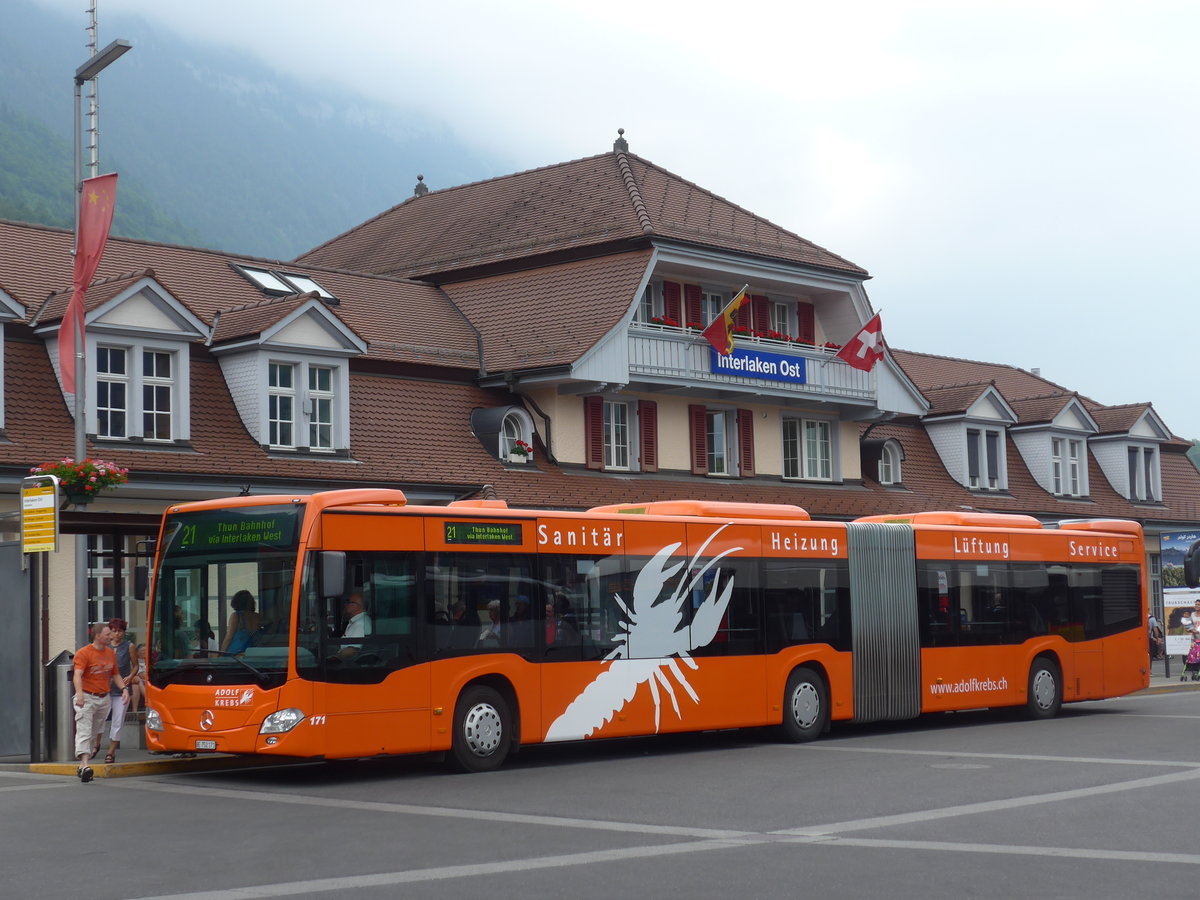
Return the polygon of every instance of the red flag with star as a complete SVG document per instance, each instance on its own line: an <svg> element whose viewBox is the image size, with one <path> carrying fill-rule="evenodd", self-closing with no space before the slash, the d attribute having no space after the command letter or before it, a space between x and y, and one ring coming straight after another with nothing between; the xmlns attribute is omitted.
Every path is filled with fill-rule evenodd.
<svg viewBox="0 0 1200 900"><path fill-rule="evenodd" d="M746 294L748 285L743 287L702 332L702 336L706 338L717 352L722 355L730 355L733 350L733 337L734 317L741 308L750 302L750 297Z"/></svg>
<svg viewBox="0 0 1200 900"><path fill-rule="evenodd" d="M852 367L869 372L884 355L884 343L881 330L880 314L875 314L852 339L845 344L835 357L842 360Z"/></svg>
<svg viewBox="0 0 1200 900"><path fill-rule="evenodd" d="M117 175L113 173L83 180L76 251L74 263L73 292L59 330L59 356L64 390L69 393L75 393L76 375L76 339L82 341L84 332L84 301L87 288L90 284L103 254L109 234L114 209Z"/></svg>

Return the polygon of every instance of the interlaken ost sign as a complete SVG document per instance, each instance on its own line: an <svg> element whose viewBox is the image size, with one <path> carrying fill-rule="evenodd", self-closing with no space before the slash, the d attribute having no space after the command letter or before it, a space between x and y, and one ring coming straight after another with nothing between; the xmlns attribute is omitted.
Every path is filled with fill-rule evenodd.
<svg viewBox="0 0 1200 900"><path fill-rule="evenodd" d="M729 355L722 355L710 349L711 372L719 374L801 384L806 383L806 359L776 353L735 347Z"/></svg>

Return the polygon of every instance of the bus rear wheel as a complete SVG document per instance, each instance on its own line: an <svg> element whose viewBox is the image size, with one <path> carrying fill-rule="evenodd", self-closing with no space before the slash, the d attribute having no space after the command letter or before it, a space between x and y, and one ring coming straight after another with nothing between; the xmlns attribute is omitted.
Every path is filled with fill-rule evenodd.
<svg viewBox="0 0 1200 900"><path fill-rule="evenodd" d="M1034 719L1045 719L1052 718L1058 714L1062 703L1062 682L1060 669L1053 660L1045 656L1039 656L1034 661L1029 674L1027 708L1028 717Z"/></svg>
<svg viewBox="0 0 1200 900"><path fill-rule="evenodd" d="M452 748L452 759L457 768L467 772L482 772L497 769L507 758L512 742L511 717L507 702L496 690L485 686L473 686L464 691L456 704Z"/></svg>
<svg viewBox="0 0 1200 900"><path fill-rule="evenodd" d="M797 743L815 741L826 729L829 717L828 696L824 682L812 669L801 668L792 672L785 687L782 733L786 740Z"/></svg>

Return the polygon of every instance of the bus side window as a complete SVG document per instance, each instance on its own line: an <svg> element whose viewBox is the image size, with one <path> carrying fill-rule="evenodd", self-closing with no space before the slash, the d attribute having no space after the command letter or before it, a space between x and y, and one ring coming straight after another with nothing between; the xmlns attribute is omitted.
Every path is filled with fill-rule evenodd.
<svg viewBox="0 0 1200 900"><path fill-rule="evenodd" d="M784 559L765 559L762 566L763 580L762 596L766 626L764 637L765 651L773 652L788 646L820 640L836 639L837 623L826 615L821 602L823 584L827 590L836 582L835 570L806 560Z"/></svg>

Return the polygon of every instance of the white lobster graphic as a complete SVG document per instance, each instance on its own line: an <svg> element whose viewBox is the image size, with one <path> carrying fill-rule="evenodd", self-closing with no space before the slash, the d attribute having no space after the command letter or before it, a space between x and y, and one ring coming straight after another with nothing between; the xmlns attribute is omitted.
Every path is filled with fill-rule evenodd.
<svg viewBox="0 0 1200 900"><path fill-rule="evenodd" d="M659 550L640 571L634 584L632 602L628 604L618 595L614 597L624 616L616 648L605 658L612 663L586 687L549 728L545 741L580 740L600 729L634 697L640 685L648 682L655 707L655 732L659 730L661 705L660 686L665 691L678 718L683 718L669 673L697 704L700 699L680 667L679 660L694 671L699 667L689 651L707 645L715 636L733 593L732 577L721 587L719 570L713 579L706 596L694 610L690 629L679 630L684 620L684 606L706 575L722 558L743 548L729 548L706 561L701 569L694 568L725 524L712 533L689 562L689 578L682 578L670 596L658 600L664 587L685 563L666 564L681 545L678 541ZM631 642L639 658L630 659Z"/></svg>

